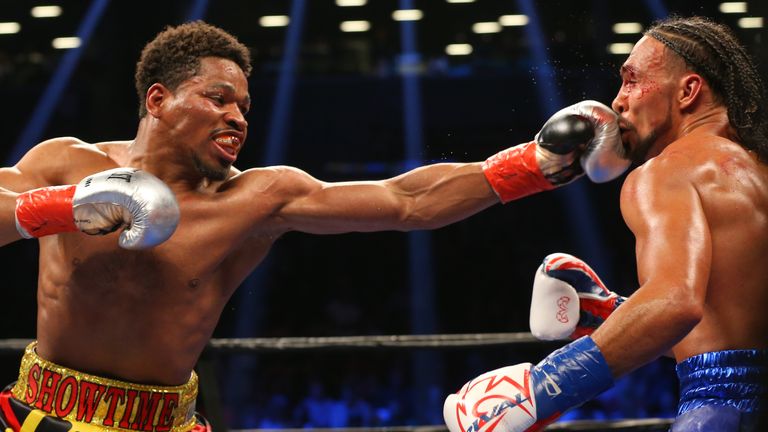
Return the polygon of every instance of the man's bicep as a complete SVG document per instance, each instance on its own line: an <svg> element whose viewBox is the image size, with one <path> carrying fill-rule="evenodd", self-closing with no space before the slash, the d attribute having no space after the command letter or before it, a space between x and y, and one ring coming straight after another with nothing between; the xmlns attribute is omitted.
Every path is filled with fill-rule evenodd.
<svg viewBox="0 0 768 432"><path fill-rule="evenodd" d="M397 200L393 193L378 182L343 182L341 183L322 183L304 195L298 197L286 205L281 212L284 218L292 225L292 229L315 234L329 234L362 231L374 231L395 228L400 215L395 204Z"/></svg>
<svg viewBox="0 0 768 432"><path fill-rule="evenodd" d="M52 180L58 177L61 171L67 168L69 157L68 153L71 146L79 141L72 138L58 138L41 143L29 150L15 166L0 168L0 187L16 192L21 192L40 187L49 186L57 183Z"/></svg>
<svg viewBox="0 0 768 432"><path fill-rule="evenodd" d="M23 176L19 170L15 167L8 167L0 168L0 186L4 189L16 192L22 192L31 189L27 187L31 182Z"/></svg>
<svg viewBox="0 0 768 432"><path fill-rule="evenodd" d="M359 231L371 231L394 228L400 215L397 196L385 182L371 181L329 183L320 181L299 170L291 168L281 175L281 186L277 189L284 202L275 212L275 217L285 229L318 234L329 234Z"/></svg>
<svg viewBox="0 0 768 432"><path fill-rule="evenodd" d="M38 168L31 164L23 165L21 163L11 167L0 168L0 187L18 193L49 185L47 180L46 169L42 166Z"/></svg>

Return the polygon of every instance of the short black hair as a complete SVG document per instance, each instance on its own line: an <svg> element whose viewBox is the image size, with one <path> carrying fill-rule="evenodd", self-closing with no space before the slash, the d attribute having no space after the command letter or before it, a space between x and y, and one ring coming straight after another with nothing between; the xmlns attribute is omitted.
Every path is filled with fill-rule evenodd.
<svg viewBox="0 0 768 432"><path fill-rule="evenodd" d="M238 65L248 77L251 71L251 62L249 49L229 33L219 28L201 21L194 21L175 26L168 26L144 47L136 68L135 83L139 101L139 118L144 117L147 113L145 99L147 90L155 83L160 83L172 90L176 89L178 85L198 73L200 65L200 59L204 57L217 57L229 59Z"/></svg>

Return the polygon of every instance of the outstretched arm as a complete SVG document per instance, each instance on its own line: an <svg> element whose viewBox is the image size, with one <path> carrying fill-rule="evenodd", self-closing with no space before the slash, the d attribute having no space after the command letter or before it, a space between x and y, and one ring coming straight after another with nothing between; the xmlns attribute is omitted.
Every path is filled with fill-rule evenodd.
<svg viewBox="0 0 768 432"><path fill-rule="evenodd" d="M666 155L650 162L628 177L622 192L622 211L629 227L635 235L638 272L640 287L592 336L601 349L615 377L622 375L664 354L690 332L701 319L709 276L712 251L710 231L698 193L691 180L695 168L680 155Z"/></svg>
<svg viewBox="0 0 768 432"><path fill-rule="evenodd" d="M492 205L499 201L483 175L480 163L465 164L437 164L419 168L391 179L380 181L328 183L321 182L298 170L286 168L283 175L292 176L290 182L298 185L296 192L297 198L291 200L279 211L278 216L287 229L320 234L360 231L403 230L435 228L463 219Z"/></svg>
<svg viewBox="0 0 768 432"><path fill-rule="evenodd" d="M593 101L584 101L555 113L545 124L534 141L507 149L491 157L483 163L439 164L419 168L388 180L369 182L322 183L295 169L285 179L292 187L285 204L276 214L285 229L324 234L357 231L426 229L440 227L465 218L486 208L498 201L506 202L568 183L585 171L594 181L607 181L621 174L629 164L622 157L623 152L614 113L608 107Z"/></svg>

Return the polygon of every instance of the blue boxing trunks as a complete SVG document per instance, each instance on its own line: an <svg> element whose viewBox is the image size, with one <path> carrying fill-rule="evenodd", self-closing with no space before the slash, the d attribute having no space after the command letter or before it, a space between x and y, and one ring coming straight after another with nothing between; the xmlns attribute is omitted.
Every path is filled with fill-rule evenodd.
<svg viewBox="0 0 768 432"><path fill-rule="evenodd" d="M755 431L759 415L765 415L765 400L768 395L768 350L727 350L729 351L709 352L693 356L679 363L676 368L680 383L680 400L677 416L671 430L673 432L692 432L707 431L730 432Z"/></svg>

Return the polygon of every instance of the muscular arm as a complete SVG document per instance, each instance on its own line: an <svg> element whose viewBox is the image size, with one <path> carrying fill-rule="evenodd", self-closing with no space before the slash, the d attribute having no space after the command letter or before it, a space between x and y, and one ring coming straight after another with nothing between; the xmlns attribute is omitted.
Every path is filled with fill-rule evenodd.
<svg viewBox="0 0 768 432"><path fill-rule="evenodd" d="M73 138L58 138L41 143L32 149L13 167L0 168L0 246L13 242L22 238L18 232L15 223L15 209L18 193L41 187L57 184L55 180L65 168L69 162L69 150L73 144L82 144L82 142Z"/></svg>
<svg viewBox="0 0 768 432"><path fill-rule="evenodd" d="M491 189L482 171L480 163L456 164L443 163L418 168L393 178L379 181L328 183L319 181L298 170L280 167L281 175L293 191L292 196L276 215L285 229L318 234L327 234L360 231L399 230L427 229L439 227L461 220L498 202L498 198Z"/></svg>
<svg viewBox="0 0 768 432"><path fill-rule="evenodd" d="M626 222L635 235L638 272L640 287L592 336L602 351L615 376L620 376L662 355L689 333L701 319L711 263L711 236L698 193L691 180L694 169L680 156L668 155L648 163L629 176L622 191L621 206Z"/></svg>

